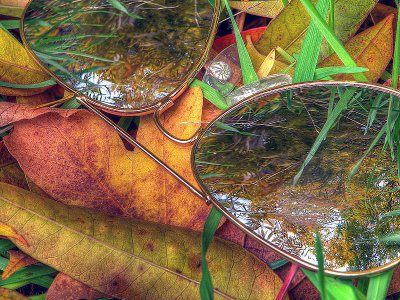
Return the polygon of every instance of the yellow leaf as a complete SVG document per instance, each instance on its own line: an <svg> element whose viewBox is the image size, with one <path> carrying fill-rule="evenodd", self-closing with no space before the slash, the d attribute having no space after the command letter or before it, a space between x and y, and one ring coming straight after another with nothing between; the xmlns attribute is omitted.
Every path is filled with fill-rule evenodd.
<svg viewBox="0 0 400 300"><path fill-rule="evenodd" d="M210 208L203 201L192 194L188 189L139 150L127 151L117 133L96 116L84 110L66 110L45 108L37 109L22 105L18 105L2 102L0 106L0 123L5 125L15 121L14 128L11 134L6 137L6 146L17 160L27 176L47 193L58 200L68 204L93 208L120 215L200 230ZM190 161L191 145L178 145L164 137L153 122L152 116L142 117L137 135L138 140L190 182L196 184L192 174ZM200 126L202 117L203 96L200 88L189 89L172 108L161 116L164 126L174 135L184 138L191 136Z"/></svg>
<svg viewBox="0 0 400 300"><path fill-rule="evenodd" d="M21 44L7 31L0 28L0 46L1 50L0 65L0 81L15 84L34 84L49 80L50 78L36 63ZM0 87L0 94L8 96L27 96L39 94L50 88L51 87L24 89L20 89Z"/></svg>
<svg viewBox="0 0 400 300"><path fill-rule="evenodd" d="M270 22L265 32L254 46L263 54L266 55L273 49L279 46L290 54L299 53L311 19L300 0L292 0L280 13L277 17ZM348 40L358 29L365 18L379 0L335 0L335 32L340 40L344 42ZM326 57L328 53L328 48L327 43L323 43L322 50L322 57ZM311 0L315 4L317 0Z"/></svg>
<svg viewBox="0 0 400 300"><path fill-rule="evenodd" d="M12 222L20 232L26 236L31 246L27 248L18 244L23 251L42 262L104 293L123 299L199 299L199 281L201 277L201 265L200 256L201 234L169 226L108 216L91 210L67 206L61 203L0 182L0 222ZM282 285L281 280L267 265L237 245L216 238L211 245L208 254L210 272L212 273L216 299L275 299Z"/></svg>
<svg viewBox="0 0 400 300"><path fill-rule="evenodd" d="M266 57L266 56L260 53L254 46L251 36L247 35L246 38L247 42L246 47L253 65L254 69L258 70L260 68Z"/></svg>
<svg viewBox="0 0 400 300"><path fill-rule="evenodd" d="M270 18L274 18L284 7L282 0L266 0L262 1L228 1L231 7L240 11L244 11L249 14Z"/></svg>
<svg viewBox="0 0 400 300"><path fill-rule="evenodd" d="M26 240L11 227L8 225L0 222L0 236L8 238L17 240L18 241L26 246L28 246L28 244Z"/></svg>
<svg viewBox="0 0 400 300"><path fill-rule="evenodd" d="M365 74L369 81L374 82L378 81L391 59L393 51L393 15L390 15L376 25L371 27L357 35L344 45L359 67L365 67L369 69ZM339 66L344 65L335 53L320 63L319 67ZM350 75L341 75L336 77L336 79L345 80L351 80L352 76Z"/></svg>
<svg viewBox="0 0 400 300"><path fill-rule="evenodd" d="M260 79L266 77L270 74L275 62L276 52L274 48L266 57L263 62L259 69L258 68L257 74Z"/></svg>
<svg viewBox="0 0 400 300"><path fill-rule="evenodd" d="M12 290L10 290L3 288L0 287L0 300L26 300L30 299L17 292Z"/></svg>

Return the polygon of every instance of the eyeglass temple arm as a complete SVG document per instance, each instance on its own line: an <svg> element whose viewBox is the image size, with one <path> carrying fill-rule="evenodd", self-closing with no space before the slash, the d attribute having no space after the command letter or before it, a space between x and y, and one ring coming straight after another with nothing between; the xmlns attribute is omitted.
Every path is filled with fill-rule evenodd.
<svg viewBox="0 0 400 300"><path fill-rule="evenodd" d="M104 121L114 129L115 129L120 136L130 144L134 146L140 150L144 153L155 162L165 169L168 172L185 186L195 195L205 201L207 205L212 204L209 198L196 188L178 174L171 168L159 158L144 146L137 141L133 138L125 131L110 119L106 116L99 110L91 104L86 101L84 97L77 97L77 101L80 103L90 111L94 113L100 117Z"/></svg>
<svg viewBox="0 0 400 300"><path fill-rule="evenodd" d="M169 139L177 143L182 144L190 144L196 141L197 138L201 132L203 128L199 128L194 134L194 135L187 139L182 139L175 136L170 133L165 129L161 123L160 118L160 114L174 104L172 99L162 105L155 111L154 116L154 121L161 133ZM251 92L252 93L265 91L270 89L279 87L285 85L291 84L292 80L291 76L287 74L275 74L261 79L259 84L257 82L258 89ZM252 96L240 91L247 86L243 86L237 89L238 95L234 95L237 93L232 93L231 97L228 95L227 99L226 99L229 105L232 105L239 100L240 101L249 96ZM237 98L235 99L229 99L231 98Z"/></svg>
<svg viewBox="0 0 400 300"><path fill-rule="evenodd" d="M171 106L173 105L173 101L171 100L165 103L158 108L154 113L154 121L157 127L163 135L167 137L169 139L179 144L191 144L196 141L197 138L202 130L202 128L199 128L190 138L186 139L182 139L175 136L170 133L165 129L161 123L160 118L160 114Z"/></svg>

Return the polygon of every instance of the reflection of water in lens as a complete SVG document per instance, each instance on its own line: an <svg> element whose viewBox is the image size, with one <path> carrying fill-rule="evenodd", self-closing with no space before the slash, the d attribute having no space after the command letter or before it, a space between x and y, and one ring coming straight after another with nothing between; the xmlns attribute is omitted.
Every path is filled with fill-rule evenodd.
<svg viewBox="0 0 400 300"><path fill-rule="evenodd" d="M286 108L287 95L276 95L267 101L261 99L237 108L220 121L235 130L217 124L209 129L199 143L196 152L196 170L203 179L204 184L214 197L219 202L242 223L269 242L306 261L316 264L314 253L314 234L317 229L321 234L326 257L326 266L331 269L343 271L350 270L364 270L384 265L399 256L399 247L380 243L379 238L400 229L399 217L380 219L381 214L400 208L396 163L391 160L390 153L381 153L383 140L368 156L352 179L348 179L350 172L368 148L386 119L387 105L378 110L374 124L364 135L372 100L378 96L378 92L357 90L347 108L336 121L325 140L304 170L297 185L293 185L293 179L325 124L330 106L330 95L334 96L335 105L346 90L324 87L294 92L292 96L292 109Z"/></svg>
<svg viewBox="0 0 400 300"><path fill-rule="evenodd" d="M151 1L125 0L121 1L131 13L139 15L142 19L136 19L116 9L104 0L87 0L81 1L53 0L37 1L31 3L26 15L25 30L28 42L37 53L42 61L48 64L51 68L62 80L95 100L121 108L139 108L151 105L166 97L180 86L196 65L203 53L211 25L213 9L207 0L164 1L156 0Z"/></svg>

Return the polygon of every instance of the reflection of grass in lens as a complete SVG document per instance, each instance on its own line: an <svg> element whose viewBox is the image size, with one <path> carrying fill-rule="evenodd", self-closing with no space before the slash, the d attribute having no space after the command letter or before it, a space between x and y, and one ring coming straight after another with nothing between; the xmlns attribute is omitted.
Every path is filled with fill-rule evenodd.
<svg viewBox="0 0 400 300"><path fill-rule="evenodd" d="M400 229L398 218L383 222L379 217L382 213L400 209L399 190L396 168L389 152L383 152L384 140L380 138L369 152L368 149L374 138L385 125L388 95L382 96L378 108L376 99L379 93L369 90L326 87L295 91L291 109L286 107L287 99L284 95L266 104L261 100L238 108L222 120L208 131L200 142L196 154L197 170L208 189L228 210L247 226L263 236L273 236L275 244L284 245L284 249L301 257L300 250L313 253L313 233L319 229L326 246L326 266L332 268L350 268L368 269L389 261L398 256L399 246L382 245L379 241L380 236ZM291 183L319 136L321 141L312 157L306 165L297 185ZM351 180L347 178L361 157L363 158ZM339 112L334 111L341 99L345 103ZM327 130L323 131L328 118L332 118ZM376 110L370 114L371 107ZM369 261L368 256L375 257Z"/></svg>
<svg viewBox="0 0 400 300"><path fill-rule="evenodd" d="M43 3L35 2L30 6L30 12L25 26L28 39L42 61L48 64L55 73L65 82L96 100L121 107L140 107L147 106L168 96L189 74L201 56L209 33L213 11L207 0L188 0L177 2L173 5L165 5L164 1L155 0L151 1L81 1L77 3L64 0L48 0ZM99 68L95 71L88 72L94 68ZM141 16L133 19L132 16Z"/></svg>

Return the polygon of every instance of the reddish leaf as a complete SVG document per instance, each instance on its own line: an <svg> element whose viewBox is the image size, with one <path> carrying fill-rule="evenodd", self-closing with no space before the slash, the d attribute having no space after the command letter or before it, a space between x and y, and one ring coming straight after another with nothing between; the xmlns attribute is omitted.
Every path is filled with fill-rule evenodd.
<svg viewBox="0 0 400 300"><path fill-rule="evenodd" d="M236 41L234 34L230 34L223 37L216 39L213 44L213 49L218 52L220 52L227 47L235 43ZM259 28L255 28L242 32L242 36L245 41L247 36L251 36L253 43L257 42L258 40L266 30L266 27L257 27Z"/></svg>
<svg viewBox="0 0 400 300"><path fill-rule="evenodd" d="M13 132L5 138L5 143L28 177L47 193L56 199L68 204L93 208L116 214L200 230L209 208L186 188L140 151L127 151L117 133L97 117L84 110L64 110L48 108L34 109L28 106L0 103L0 124L4 125L15 122ZM195 183L191 172L190 159L191 147L178 145L162 136L150 117L143 117L141 123L137 138L151 150L184 176L188 180ZM187 137L193 134L200 125L202 109L202 93L198 87L189 91L166 113L162 117L168 130L181 137Z"/></svg>
<svg viewBox="0 0 400 300"><path fill-rule="evenodd" d="M46 300L78 300L76 299L94 300L100 298L107 298L107 295L104 294L76 280L63 273L59 273L55 278L53 282L47 292Z"/></svg>
<svg viewBox="0 0 400 300"><path fill-rule="evenodd" d="M2 275L2 280L4 280L11 276L13 273L26 266L28 266L37 263L37 260L22 252L17 250L9 250L8 252L10 255L10 259L8 264Z"/></svg>

